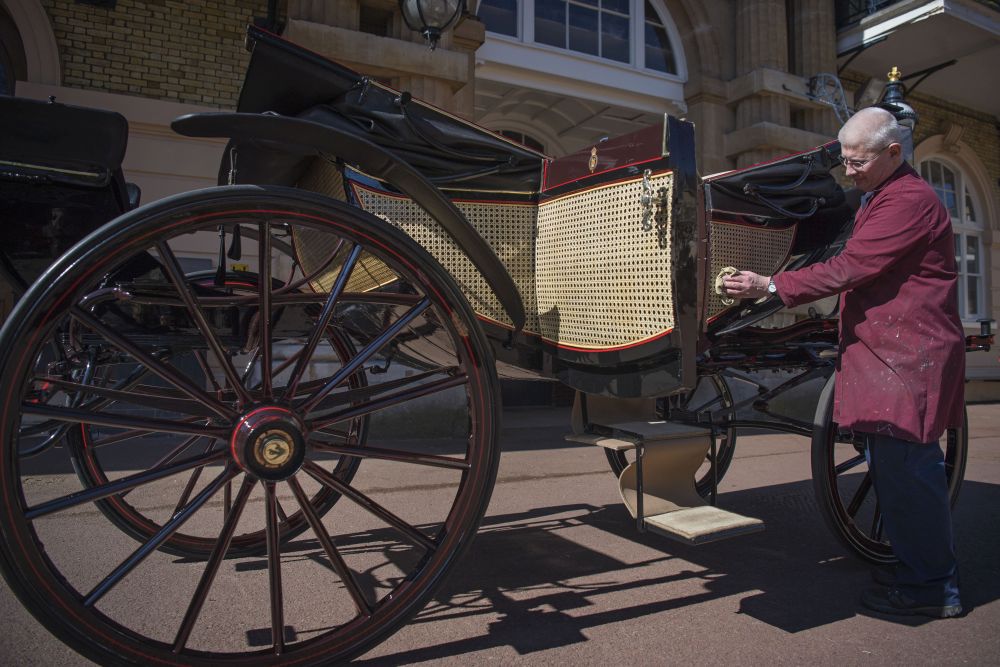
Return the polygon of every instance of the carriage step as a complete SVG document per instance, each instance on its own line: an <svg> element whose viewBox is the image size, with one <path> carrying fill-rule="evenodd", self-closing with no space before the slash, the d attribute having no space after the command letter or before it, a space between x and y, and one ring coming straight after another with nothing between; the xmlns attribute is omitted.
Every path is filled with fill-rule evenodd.
<svg viewBox="0 0 1000 667"><path fill-rule="evenodd" d="M697 545L728 538L763 531L765 527L763 520L744 516L712 506L697 506L645 517L644 524L647 530L690 545Z"/></svg>
<svg viewBox="0 0 1000 667"><path fill-rule="evenodd" d="M599 446L618 451L632 450L640 443L648 445L674 440L678 440L707 435L710 431L705 428L665 421L631 421L610 424L592 425L598 430L606 432L606 435L591 432L567 434L564 440Z"/></svg>

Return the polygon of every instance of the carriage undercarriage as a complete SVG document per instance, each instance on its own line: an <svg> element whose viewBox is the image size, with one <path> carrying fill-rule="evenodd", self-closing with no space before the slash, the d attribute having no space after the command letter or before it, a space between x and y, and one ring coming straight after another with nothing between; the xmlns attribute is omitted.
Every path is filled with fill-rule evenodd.
<svg viewBox="0 0 1000 667"><path fill-rule="evenodd" d="M812 437L814 482L824 517L845 547L872 563L892 563L860 444L832 423L832 379L837 357L836 320L819 315L777 331L754 326L781 306L775 300L727 305L713 289L714 277L729 264L778 271L830 257L849 232L852 211L829 173L838 149L832 144L763 169L697 181L689 125L673 119L639 136L554 163L254 30L258 71L269 72L268 52L302 57L296 76L338 89L314 93L323 104L265 114L282 94L249 77L239 114L185 118L175 125L184 134L231 136L221 176L232 185L172 197L126 212L63 253L27 290L0 333L0 494L0 562L9 585L33 614L63 641L100 663L241 664L327 664L355 656L386 637L426 604L471 540L489 501L499 457L498 372L559 380L579 391L571 439L603 446L637 524L695 544L760 529L753 519L690 533L663 527L690 509L716 518L717 493L742 429L768 429ZM6 202L88 170L5 161ZM967 439L964 429L948 433L945 444L953 500L964 475ZM813 418L782 410L782 400L808 384L827 384ZM115 190L120 213L133 207L114 175L120 156L96 183L63 183L91 195ZM182 253L193 244L218 244L217 271L186 271ZM3 258L4 276L16 282L46 255L41 250ZM151 604L166 586L183 600L165 612ZM399 505L394 490L418 487L426 501ZM75 472L75 485L47 483L44 471ZM305 609L300 595L321 586L323 606ZM778 384L762 382L761 370L781 372ZM247 264L246 270L226 270L227 259Z"/></svg>

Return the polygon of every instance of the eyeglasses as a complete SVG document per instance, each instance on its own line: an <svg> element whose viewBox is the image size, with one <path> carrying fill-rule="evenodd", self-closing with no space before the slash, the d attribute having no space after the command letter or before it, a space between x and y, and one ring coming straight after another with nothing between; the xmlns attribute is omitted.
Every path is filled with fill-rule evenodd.
<svg viewBox="0 0 1000 667"><path fill-rule="evenodd" d="M891 143L885 146L881 149L873 156L867 159L851 159L840 156L840 162L846 167L850 167L858 171L862 170L865 166L879 157L891 144Z"/></svg>

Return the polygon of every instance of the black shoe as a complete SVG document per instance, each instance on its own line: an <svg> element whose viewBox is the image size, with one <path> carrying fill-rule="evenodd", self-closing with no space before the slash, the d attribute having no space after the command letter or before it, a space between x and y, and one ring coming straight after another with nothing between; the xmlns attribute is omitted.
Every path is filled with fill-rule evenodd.
<svg viewBox="0 0 1000 667"><path fill-rule="evenodd" d="M879 588L866 590L862 595L861 604L866 608L884 614L909 616L914 615L928 616L934 618L950 618L959 616L962 612L961 604L945 605L922 605L907 596L896 588L883 589Z"/></svg>
<svg viewBox="0 0 1000 667"><path fill-rule="evenodd" d="M875 584L887 587L893 587L896 583L896 578L894 569L891 567L876 567L871 569L871 577Z"/></svg>

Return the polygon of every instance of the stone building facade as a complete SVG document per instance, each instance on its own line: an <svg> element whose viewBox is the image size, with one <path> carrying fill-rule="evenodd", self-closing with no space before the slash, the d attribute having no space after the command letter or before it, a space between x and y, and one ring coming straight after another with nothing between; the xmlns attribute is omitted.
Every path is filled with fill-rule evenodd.
<svg viewBox="0 0 1000 667"><path fill-rule="evenodd" d="M835 0L601 0L595 3L546 0L470 0L466 16L432 52L403 22L395 0L197 0L0 0L1 72L20 95L114 109L126 114L132 130L125 170L143 188L144 201L214 183L222 142L179 138L169 131L169 120L186 112L234 107L247 58L243 42L245 24L254 20L313 50L450 111L559 156L648 124L667 112L695 122L699 167L706 174L750 165L832 140L846 111L876 103L888 69L897 64L905 75L931 73L921 80L903 80L914 89L907 99L921 117L915 135L915 163L951 202L962 245L963 313L970 333L1000 312L1000 108L998 93L986 85L1000 47L999 3L973 0L870 2ZM1000 367L994 354L969 356L970 396L1000 398ZM596 42L579 16L595 16Z"/></svg>

